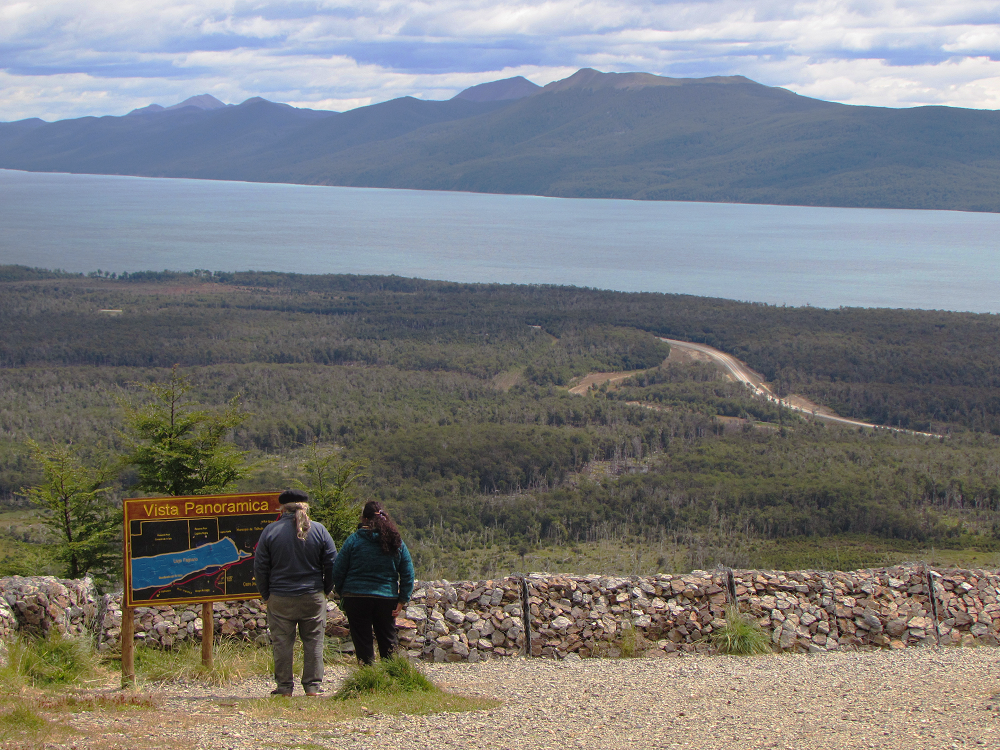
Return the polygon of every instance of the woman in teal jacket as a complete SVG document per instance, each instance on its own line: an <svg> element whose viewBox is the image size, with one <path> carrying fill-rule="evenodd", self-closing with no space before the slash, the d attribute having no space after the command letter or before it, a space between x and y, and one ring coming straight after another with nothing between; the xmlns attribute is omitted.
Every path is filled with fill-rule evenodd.
<svg viewBox="0 0 1000 750"><path fill-rule="evenodd" d="M341 598L341 606L349 621L351 636L359 663L368 664L374 662L373 632L382 660L391 656L398 644L395 619L412 594L414 579L412 560L396 526L378 501L368 501L364 507L360 527L344 543L334 563L332 577L334 585Z"/></svg>

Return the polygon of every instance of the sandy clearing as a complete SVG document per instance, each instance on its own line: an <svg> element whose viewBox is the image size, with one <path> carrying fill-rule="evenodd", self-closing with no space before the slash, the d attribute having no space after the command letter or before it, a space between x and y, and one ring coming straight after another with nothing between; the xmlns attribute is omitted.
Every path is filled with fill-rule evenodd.
<svg viewBox="0 0 1000 750"><path fill-rule="evenodd" d="M634 370L636 371L618 372L596 372L587 374L575 385L569 388L569 392L575 395L584 395L591 386L597 387L604 383L611 383L618 382L646 371L647 370Z"/></svg>

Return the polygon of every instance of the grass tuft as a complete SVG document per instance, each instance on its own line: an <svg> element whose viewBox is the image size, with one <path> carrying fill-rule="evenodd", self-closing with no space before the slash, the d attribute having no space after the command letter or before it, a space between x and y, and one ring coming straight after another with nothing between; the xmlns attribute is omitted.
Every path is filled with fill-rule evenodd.
<svg viewBox="0 0 1000 750"><path fill-rule="evenodd" d="M96 672L98 660L89 641L81 638L69 638L53 630L46 638L18 637L8 645L8 664L2 671L2 683L13 684L28 682L33 685L52 685L69 684Z"/></svg>
<svg viewBox="0 0 1000 750"><path fill-rule="evenodd" d="M418 692L434 692L438 690L416 666L403 656L397 655L370 665L357 666L348 676L334 697L342 700L369 695L387 695Z"/></svg>
<svg viewBox="0 0 1000 750"><path fill-rule="evenodd" d="M640 656L648 649L649 643L635 627L630 622L626 622L623 626L622 634L617 643L620 658L632 658Z"/></svg>
<svg viewBox="0 0 1000 750"><path fill-rule="evenodd" d="M206 670L201 663L201 643L186 643L175 649L169 650L140 646L135 649L135 664L137 676L144 680L154 682L169 682L190 680L207 682L214 685L224 685L242 681L252 676L265 675L273 671L272 649L258 647L252 644L229 641L221 641L214 644L212 669Z"/></svg>
<svg viewBox="0 0 1000 750"><path fill-rule="evenodd" d="M757 622L750 616L740 613L737 607L730 605L726 611L726 625L722 628L713 632L710 637L712 644L723 654L747 656L766 654L772 651L770 639Z"/></svg>

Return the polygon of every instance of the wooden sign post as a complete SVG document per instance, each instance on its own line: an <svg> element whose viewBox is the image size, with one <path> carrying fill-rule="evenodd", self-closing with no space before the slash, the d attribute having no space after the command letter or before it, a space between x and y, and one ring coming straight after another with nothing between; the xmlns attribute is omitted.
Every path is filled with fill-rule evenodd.
<svg viewBox="0 0 1000 750"><path fill-rule="evenodd" d="M213 665L214 624L213 605L210 601L202 603L202 621L203 625L202 634L202 664L205 670L211 670Z"/></svg>
<svg viewBox="0 0 1000 750"><path fill-rule="evenodd" d="M123 605L120 637L122 669L122 688L134 687L135 682L134 655L134 616L132 608Z"/></svg>
<svg viewBox="0 0 1000 750"><path fill-rule="evenodd" d="M212 669L214 636L213 603L217 601L248 600L260 597L253 576L253 561L257 543L263 529L280 515L279 493L247 494L129 499L124 501L124 571L123 616L121 633L123 683L134 683L134 607L202 603L202 664L207 669Z"/></svg>

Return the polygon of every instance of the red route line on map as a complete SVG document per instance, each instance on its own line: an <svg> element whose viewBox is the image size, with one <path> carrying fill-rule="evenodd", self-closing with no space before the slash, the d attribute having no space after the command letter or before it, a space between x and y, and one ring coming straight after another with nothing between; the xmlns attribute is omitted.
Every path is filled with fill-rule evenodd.
<svg viewBox="0 0 1000 750"><path fill-rule="evenodd" d="M226 571L231 567L241 563L254 556L250 555L239 560L222 566L217 570L211 573L202 573L195 576L187 581L190 583L204 577L214 576ZM155 590L148 601L152 601L157 594L176 585L176 583L172 583Z"/></svg>

